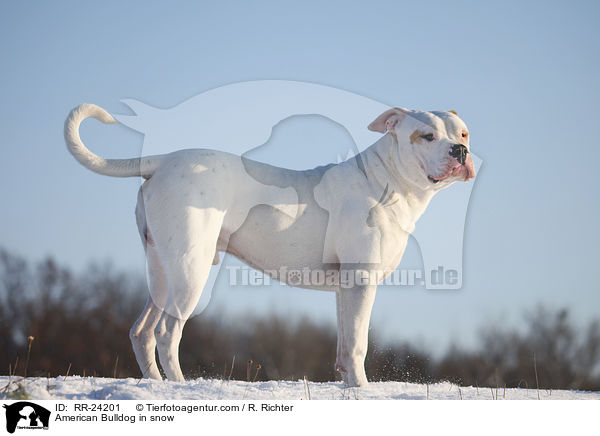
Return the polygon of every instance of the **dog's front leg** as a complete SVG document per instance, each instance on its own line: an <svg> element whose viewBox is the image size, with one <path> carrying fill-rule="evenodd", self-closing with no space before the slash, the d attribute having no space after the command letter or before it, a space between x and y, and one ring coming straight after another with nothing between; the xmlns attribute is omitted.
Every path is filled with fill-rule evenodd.
<svg viewBox="0 0 600 436"><path fill-rule="evenodd" d="M349 384L348 383L346 370L342 362L342 341L343 337L342 324L342 314L341 310L342 306L341 301L341 294L339 288L336 294L336 300L337 322L337 346L336 355L335 370L339 372L345 385Z"/></svg>
<svg viewBox="0 0 600 436"><path fill-rule="evenodd" d="M345 384L352 387L368 385L364 366L368 345L368 333L371 311L375 296L377 284L369 284L369 271L352 268L347 269L342 266L340 270L341 279L337 297L338 329L338 354L336 362L336 369L341 372Z"/></svg>

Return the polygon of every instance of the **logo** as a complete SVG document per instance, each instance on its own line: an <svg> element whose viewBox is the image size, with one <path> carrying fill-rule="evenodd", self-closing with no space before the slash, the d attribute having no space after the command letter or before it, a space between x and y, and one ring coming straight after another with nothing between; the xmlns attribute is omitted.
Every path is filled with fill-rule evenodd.
<svg viewBox="0 0 600 436"><path fill-rule="evenodd" d="M306 196L327 212L329 217L340 214L338 197L348 188L335 171L334 162L350 161L355 163L357 173L368 175L361 154L381 138L381 133L368 130L367 123L391 109L390 105L344 90L313 83L281 80L260 80L231 84L208 90L170 108L157 108L133 99L122 100L135 115L114 115L121 124L144 134L142 155L160 155L188 148L198 148L225 151L239 157L238 167L246 170L245 184L248 191L263 193L259 200L251 197L238 204L239 214L230 224L231 235L242 226L253 208L258 205L269 206L288 216L291 223L301 208L298 191L267 174L263 174L246 162L253 160L296 171L319 167L324 168L320 180L316 178ZM404 228L417 242L423 267L418 283L428 289L461 289L462 283L463 238L468 204L474 183L459 183L438 193L421 218L416 229L408 222ZM352 252L343 261L351 264L378 263L380 228L369 224L379 209L393 206L394 182L387 172L379 171L378 182L382 190L378 204L356 204L358 213L345 215L344 220L355 220L347 225L364 236L371 243L368 250ZM222 265L237 262L226 252L220 256L216 254L195 309L189 305L187 296L174 292L165 297L162 293L154 294L151 286L151 296L155 304L174 317L186 319L203 311L207 307ZM342 127L349 140L309 141L281 137L282 122L297 123L304 129L317 122L317 118L334 128ZM332 258L336 220L324 223L322 256L323 264L335 264L340 260ZM313 279L302 271L290 270L287 274L287 285L300 286ZM158 218L142 204L140 215L149 223ZM316 271L318 280L327 279L327 271ZM477 171L483 161L471 153ZM440 269L447 272L440 280ZM417 117L412 117L415 124L420 122Z"/></svg>
<svg viewBox="0 0 600 436"><path fill-rule="evenodd" d="M16 429L48 429L50 416L51 412L43 407L31 402L22 401L7 405L2 405L6 410L6 428L9 433L14 433Z"/></svg>

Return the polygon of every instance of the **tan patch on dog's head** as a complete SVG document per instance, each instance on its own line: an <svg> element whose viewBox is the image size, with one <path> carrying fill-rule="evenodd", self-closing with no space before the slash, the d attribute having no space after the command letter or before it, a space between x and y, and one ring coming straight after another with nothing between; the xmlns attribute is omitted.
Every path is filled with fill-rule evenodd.
<svg viewBox="0 0 600 436"><path fill-rule="evenodd" d="M447 112L452 113L458 116L457 112L453 110L451 110Z"/></svg>
<svg viewBox="0 0 600 436"><path fill-rule="evenodd" d="M412 144L416 142L420 145L423 141L422 135L424 135L424 131L423 133L422 131L417 129L410 135L410 143Z"/></svg>

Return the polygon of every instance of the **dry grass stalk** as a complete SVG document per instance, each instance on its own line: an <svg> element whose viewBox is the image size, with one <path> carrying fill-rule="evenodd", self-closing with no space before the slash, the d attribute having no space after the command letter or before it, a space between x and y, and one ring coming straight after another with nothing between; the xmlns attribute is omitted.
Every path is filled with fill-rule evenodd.
<svg viewBox="0 0 600 436"><path fill-rule="evenodd" d="M28 342L28 349L26 362L24 372L24 378L28 377L27 376L27 373L30 357L31 348L34 337L32 336L30 336L27 338Z"/></svg>
<svg viewBox="0 0 600 436"><path fill-rule="evenodd" d="M66 374L64 378L65 382L67 378L68 377L70 372L71 366L71 364L72 366L71 361L68 366L68 368L66 372Z"/></svg>

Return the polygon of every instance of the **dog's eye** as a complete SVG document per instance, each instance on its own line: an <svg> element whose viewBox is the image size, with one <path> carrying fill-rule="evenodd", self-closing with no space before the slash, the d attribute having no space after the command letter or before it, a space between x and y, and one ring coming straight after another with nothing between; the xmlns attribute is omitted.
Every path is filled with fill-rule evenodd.
<svg viewBox="0 0 600 436"><path fill-rule="evenodd" d="M434 140L434 136L431 132L430 134L426 134L421 136L421 138L422 138L428 141L428 142L432 142Z"/></svg>

